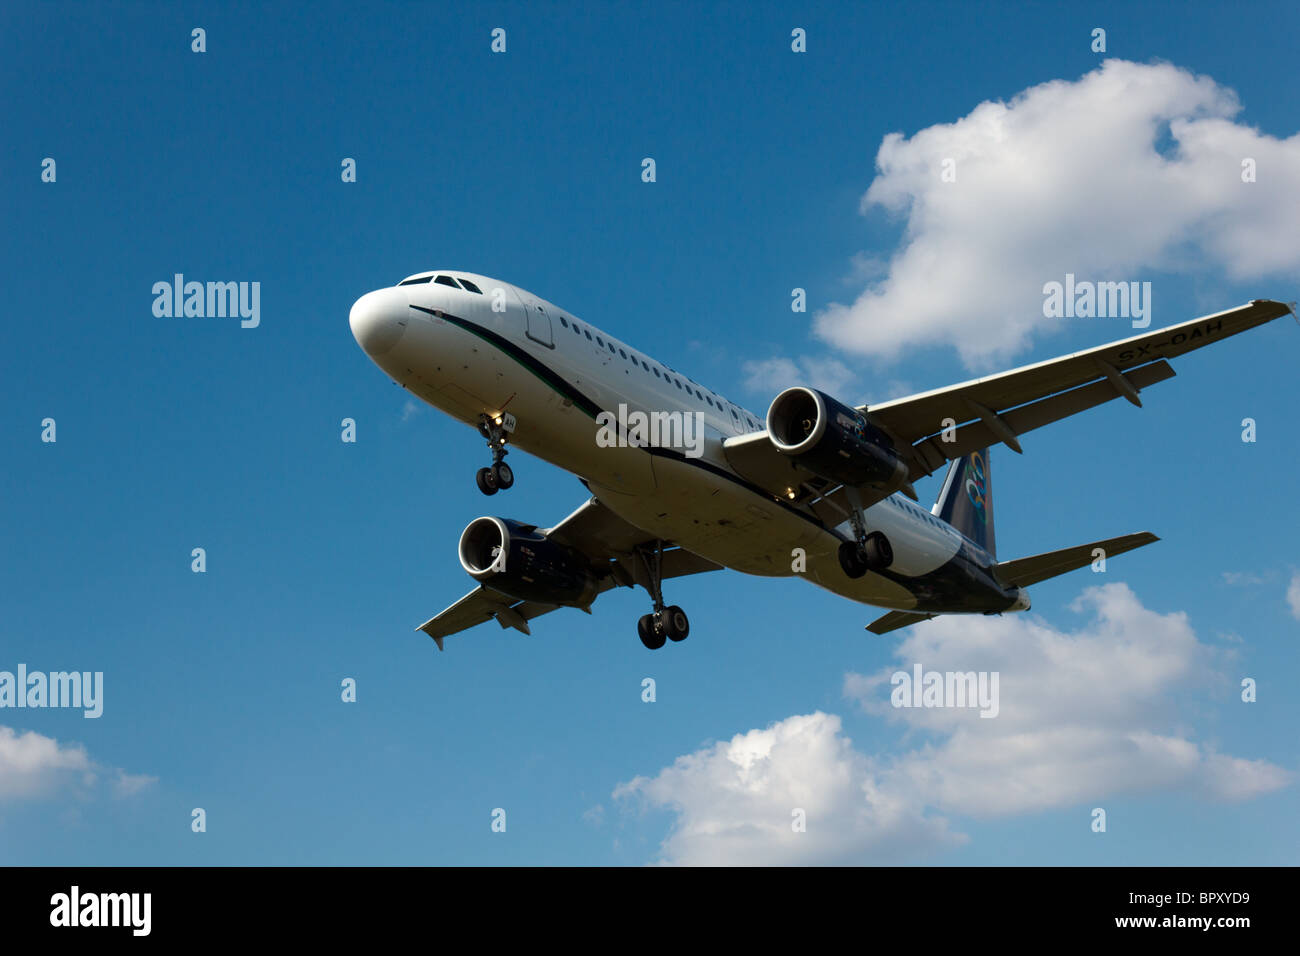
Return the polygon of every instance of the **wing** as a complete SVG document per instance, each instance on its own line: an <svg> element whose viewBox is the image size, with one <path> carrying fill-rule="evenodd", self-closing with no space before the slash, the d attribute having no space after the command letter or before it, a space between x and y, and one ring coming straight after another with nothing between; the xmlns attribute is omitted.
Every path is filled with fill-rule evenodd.
<svg viewBox="0 0 1300 956"><path fill-rule="evenodd" d="M1140 390L1175 376L1168 360L1292 313L1293 307L1277 301L1255 300L1247 305L1022 368L873 406L865 410L869 420L888 433L908 459L912 480L930 474L947 461L1000 442L1020 453L1019 435L1119 397L1141 406ZM947 418L958 425L950 442L942 439Z"/></svg>
<svg viewBox="0 0 1300 956"><path fill-rule="evenodd" d="M597 596L615 586L649 585L649 577L637 550L654 544L655 538L620 518L593 497L553 528L543 532L551 539L575 549L588 558L599 581ZM508 627L530 634L529 621L565 605L518 600L484 585L479 586L417 629L431 636L441 651L445 637L495 618L503 629ZM720 565L682 548L666 549L661 563L663 579L722 569Z"/></svg>
<svg viewBox="0 0 1300 956"><path fill-rule="evenodd" d="M1247 305L1069 355L944 388L857 409L889 436L908 467L909 482L933 473L947 461L1000 442L1020 453L1019 435L1122 396L1140 407L1139 391L1176 375L1168 360L1294 312L1294 306L1270 300L1255 300ZM772 494L812 511L827 527L842 520L851 510L843 487L821 479L776 450L765 430L727 439L723 447L728 461L738 474ZM909 483L901 490L915 498ZM943 441L949 420L953 428Z"/></svg>

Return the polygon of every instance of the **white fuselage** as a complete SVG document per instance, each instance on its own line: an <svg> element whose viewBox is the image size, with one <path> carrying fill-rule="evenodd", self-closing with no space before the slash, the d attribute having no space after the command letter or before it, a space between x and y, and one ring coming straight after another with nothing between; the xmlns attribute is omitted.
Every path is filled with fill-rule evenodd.
<svg viewBox="0 0 1300 956"><path fill-rule="evenodd" d="M905 610L918 606L913 591L895 577L915 578L941 568L969 543L956 530L898 493L865 510L867 530L883 532L893 547L892 577L873 573L851 580L840 567L836 551L849 534L848 524L826 531L800 507L787 504L740 477L728 464L722 445L727 438L763 430L762 419L556 306L508 283L472 273L444 271L413 277L400 285L366 294L352 309L353 333L376 364L417 397L475 428L483 415L512 414L517 422L509 443L582 478L605 506L633 525L727 567L750 574L803 577L838 594L864 603ZM599 412L617 413L621 404L628 411L698 413L704 429L699 458L640 447L603 447ZM422 279L425 275L468 279L480 292Z"/></svg>

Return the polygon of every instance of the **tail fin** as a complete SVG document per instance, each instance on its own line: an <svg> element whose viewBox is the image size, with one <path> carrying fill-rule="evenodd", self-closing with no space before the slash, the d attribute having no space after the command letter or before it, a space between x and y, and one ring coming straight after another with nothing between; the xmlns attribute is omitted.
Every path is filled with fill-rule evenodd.
<svg viewBox="0 0 1300 956"><path fill-rule="evenodd" d="M993 504L988 448L952 460L944 484L932 512L992 555L996 555Z"/></svg>

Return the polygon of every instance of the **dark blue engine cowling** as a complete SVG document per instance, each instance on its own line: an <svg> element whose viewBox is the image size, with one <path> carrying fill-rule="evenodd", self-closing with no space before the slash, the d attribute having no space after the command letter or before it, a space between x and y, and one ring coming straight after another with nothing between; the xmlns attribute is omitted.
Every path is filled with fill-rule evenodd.
<svg viewBox="0 0 1300 956"><path fill-rule="evenodd" d="M778 450L791 457L801 466L821 477L850 486L875 485L893 489L902 485L908 477L908 468L894 451L890 439L857 411L814 389L795 387L784 391L775 398L768 411L767 426L770 439Z"/></svg>
<svg viewBox="0 0 1300 956"><path fill-rule="evenodd" d="M488 587L514 598L547 603L586 606L596 594L596 582L588 561L579 552L549 540L533 526L516 521L488 516L477 518L467 526L461 536L458 549L461 564L470 575Z"/></svg>

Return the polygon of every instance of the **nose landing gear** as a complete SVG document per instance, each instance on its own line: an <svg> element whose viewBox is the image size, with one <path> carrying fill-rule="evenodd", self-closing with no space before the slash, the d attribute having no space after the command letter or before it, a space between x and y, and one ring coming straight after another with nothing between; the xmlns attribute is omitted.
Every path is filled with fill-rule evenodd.
<svg viewBox="0 0 1300 956"><path fill-rule="evenodd" d="M680 606L664 606L662 591L662 567L663 541L657 541L651 546L638 548L637 553L641 559L646 578L646 586L652 597L654 611L639 618L637 627L638 635L644 646L652 650L662 648L668 639L677 642L687 639L690 630L689 619Z"/></svg>
<svg viewBox="0 0 1300 956"><path fill-rule="evenodd" d="M476 476L477 485L482 493L490 496L501 490L510 488L514 482L513 470L503 460L506 454L507 434L514 431L516 421L513 415L505 413L492 418L485 414L480 414L479 431L486 439L493 458L493 465L479 469Z"/></svg>

